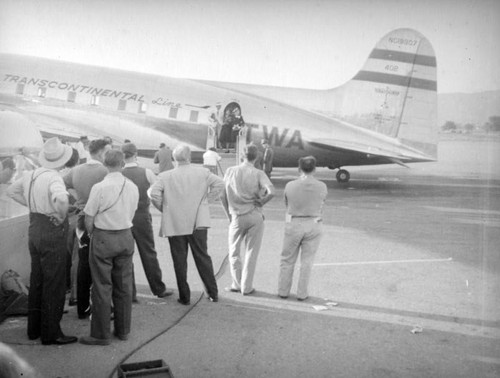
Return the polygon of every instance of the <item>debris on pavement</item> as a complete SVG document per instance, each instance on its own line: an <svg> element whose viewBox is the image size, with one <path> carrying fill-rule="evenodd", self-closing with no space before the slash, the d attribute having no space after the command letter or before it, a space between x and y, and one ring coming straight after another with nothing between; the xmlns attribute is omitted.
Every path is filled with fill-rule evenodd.
<svg viewBox="0 0 500 378"><path fill-rule="evenodd" d="M336 302L326 302L326 305L329 306L337 306L340 305Z"/></svg>
<svg viewBox="0 0 500 378"><path fill-rule="evenodd" d="M328 310L329 308L325 306L321 305L316 305L311 307L317 311L321 311Z"/></svg>
<svg viewBox="0 0 500 378"><path fill-rule="evenodd" d="M411 331L412 334L416 334L421 333L423 332L423 328L420 326L415 326Z"/></svg>

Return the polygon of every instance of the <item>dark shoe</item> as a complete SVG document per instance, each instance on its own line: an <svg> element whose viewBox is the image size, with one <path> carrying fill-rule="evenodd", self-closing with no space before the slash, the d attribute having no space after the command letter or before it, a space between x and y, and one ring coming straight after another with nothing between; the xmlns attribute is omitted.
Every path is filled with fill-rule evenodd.
<svg viewBox="0 0 500 378"><path fill-rule="evenodd" d="M244 296L253 294L255 293L255 289L254 288L249 291L250 292L243 293Z"/></svg>
<svg viewBox="0 0 500 378"><path fill-rule="evenodd" d="M29 340L35 340L39 338L40 336L40 334L34 334L32 335L28 335Z"/></svg>
<svg viewBox="0 0 500 378"><path fill-rule="evenodd" d="M138 304L141 302L136 298L138 297L136 297L132 299L132 303Z"/></svg>
<svg viewBox="0 0 500 378"><path fill-rule="evenodd" d="M282 299L286 299L289 297L287 296L277 295Z"/></svg>
<svg viewBox="0 0 500 378"><path fill-rule="evenodd" d="M64 345L77 342L78 340L78 338L74 336L62 336L54 340L44 341L42 341L43 346L44 345Z"/></svg>
<svg viewBox="0 0 500 378"><path fill-rule="evenodd" d="M73 307L71 306L76 306L77 304L77 300L75 299L69 299L68 304L68 306Z"/></svg>
<svg viewBox="0 0 500 378"><path fill-rule="evenodd" d="M190 305L190 301L183 301L179 298L177 301L179 303L183 305Z"/></svg>
<svg viewBox="0 0 500 378"><path fill-rule="evenodd" d="M236 289L231 287L226 287L224 290L227 292L238 292L242 291L240 289Z"/></svg>
<svg viewBox="0 0 500 378"><path fill-rule="evenodd" d="M123 341L124 341L128 340L129 336L128 334L119 334L115 332L114 331L114 336Z"/></svg>
<svg viewBox="0 0 500 378"><path fill-rule="evenodd" d="M208 297L209 301L214 302L218 302L218 297Z"/></svg>
<svg viewBox="0 0 500 378"><path fill-rule="evenodd" d="M95 338L91 336L84 336L79 339L79 341L81 344L90 345L99 345L103 346L108 345L112 342L108 339L101 339Z"/></svg>
<svg viewBox="0 0 500 378"><path fill-rule="evenodd" d="M83 314L79 313L78 314L78 318L80 319L84 319L88 318L91 314L91 309L92 308L88 307Z"/></svg>
<svg viewBox="0 0 500 378"><path fill-rule="evenodd" d="M164 289L166 290L162 293L156 296L159 298L164 298L168 296L171 296L174 292L175 291L168 289Z"/></svg>
<svg viewBox="0 0 500 378"><path fill-rule="evenodd" d="M308 297L300 298L298 296L297 300L300 301L304 301L308 299Z"/></svg>

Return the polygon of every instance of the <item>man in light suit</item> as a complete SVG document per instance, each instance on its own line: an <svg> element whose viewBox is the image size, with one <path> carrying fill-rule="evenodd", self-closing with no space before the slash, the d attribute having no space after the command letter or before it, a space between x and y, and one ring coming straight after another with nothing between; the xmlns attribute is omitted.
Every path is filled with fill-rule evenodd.
<svg viewBox="0 0 500 378"><path fill-rule="evenodd" d="M168 237L179 291L179 304L190 305L190 290L187 280L187 260L188 244L191 249L198 271L203 282L210 300L214 302L218 301L218 291L211 258L207 252L207 230L210 226L209 206L207 197L210 190L210 196L215 196L222 192L224 185L224 181L206 168L190 165L191 151L187 145L180 145L174 149L173 154L176 166L173 170L162 172L151 189L151 197L153 205L162 212L160 232L160 237Z"/></svg>

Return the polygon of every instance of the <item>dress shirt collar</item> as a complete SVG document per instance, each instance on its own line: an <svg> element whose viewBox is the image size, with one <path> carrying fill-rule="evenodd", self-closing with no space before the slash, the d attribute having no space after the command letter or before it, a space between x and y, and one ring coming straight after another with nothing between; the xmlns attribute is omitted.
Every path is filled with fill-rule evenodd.
<svg viewBox="0 0 500 378"><path fill-rule="evenodd" d="M91 158L87 160L86 164L95 165L95 164L99 165L103 165L102 162L99 161Z"/></svg>
<svg viewBox="0 0 500 378"><path fill-rule="evenodd" d="M106 177L112 179L116 178L123 177L122 173L120 172L116 172L116 171L114 172L109 172Z"/></svg>
<svg viewBox="0 0 500 378"><path fill-rule="evenodd" d="M124 168L134 167L138 167L138 163L136 162L128 162L130 163L126 163L124 166Z"/></svg>

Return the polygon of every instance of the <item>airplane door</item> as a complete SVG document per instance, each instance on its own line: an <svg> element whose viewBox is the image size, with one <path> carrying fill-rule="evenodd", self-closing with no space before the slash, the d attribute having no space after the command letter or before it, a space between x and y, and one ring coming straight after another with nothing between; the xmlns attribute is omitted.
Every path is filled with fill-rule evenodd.
<svg viewBox="0 0 500 378"><path fill-rule="evenodd" d="M248 129L244 124L239 131L237 138L236 145L235 157L237 165L241 163L242 159L243 150L246 144L247 136L247 129Z"/></svg>
<svg viewBox="0 0 500 378"><path fill-rule="evenodd" d="M231 145L235 150L235 160L238 165L241 161L241 154L246 143L247 129L244 122L240 105L236 102L230 102L224 109L221 130L221 137L222 147L228 151Z"/></svg>
<svg viewBox="0 0 500 378"><path fill-rule="evenodd" d="M207 128L207 132L206 149L207 150L211 148L217 148L216 133L217 124L210 123Z"/></svg>

